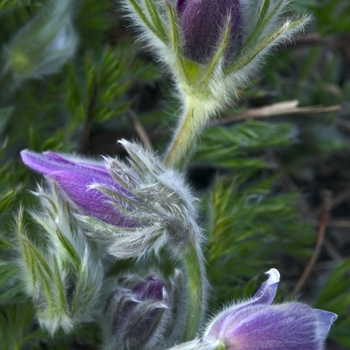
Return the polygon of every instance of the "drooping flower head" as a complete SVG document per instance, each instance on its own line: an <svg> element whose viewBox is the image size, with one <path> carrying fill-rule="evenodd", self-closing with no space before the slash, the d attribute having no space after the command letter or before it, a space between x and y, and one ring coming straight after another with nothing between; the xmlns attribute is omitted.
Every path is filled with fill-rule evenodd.
<svg viewBox="0 0 350 350"><path fill-rule="evenodd" d="M180 252L187 244L191 240L199 245L201 241L201 232L195 220L197 215L194 199L182 175L170 169L166 169L159 159L138 145L125 141L121 141L130 156L129 162L124 162L116 158L106 158L102 161L89 160L76 157L48 152L39 154L26 150L21 152L23 162L29 167L55 182L62 196L71 203L73 209L79 221L91 235L108 242L108 250L110 254L118 258L140 257L153 251L158 252L166 243L176 251Z"/></svg>

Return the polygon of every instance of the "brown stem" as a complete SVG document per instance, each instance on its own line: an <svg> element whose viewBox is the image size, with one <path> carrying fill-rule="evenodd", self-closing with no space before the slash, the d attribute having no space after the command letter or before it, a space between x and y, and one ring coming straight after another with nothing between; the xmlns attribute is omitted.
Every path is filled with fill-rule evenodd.
<svg viewBox="0 0 350 350"><path fill-rule="evenodd" d="M326 228L327 226L332 199L332 192L327 190L323 192L322 210L316 244L312 255L308 263L298 281L292 293L293 296L297 295L300 291L304 285L306 281L310 275L319 255L324 241Z"/></svg>

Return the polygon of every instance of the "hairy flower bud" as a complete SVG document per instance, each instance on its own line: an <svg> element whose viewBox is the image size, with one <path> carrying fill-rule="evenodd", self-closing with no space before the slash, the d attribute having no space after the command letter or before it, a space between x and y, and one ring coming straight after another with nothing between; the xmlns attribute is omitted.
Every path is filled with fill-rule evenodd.
<svg viewBox="0 0 350 350"><path fill-rule="evenodd" d="M119 278L117 287L109 297L104 312L103 330L104 332L104 350L145 350L157 348L163 348L167 342L174 325L174 318L176 318L174 304L176 302L175 293L179 286L174 283L176 279L171 281L168 287L163 279L154 274L142 279L135 275L130 275Z"/></svg>
<svg viewBox="0 0 350 350"><path fill-rule="evenodd" d="M241 9L239 0L217 0L214 2L211 0L178 0L176 8L178 13L183 50L184 56L198 63L207 63L212 58L219 46L224 34L226 25L230 26L229 42L225 54L226 59L231 58L234 53L234 49L240 41L241 21Z"/></svg>
<svg viewBox="0 0 350 350"><path fill-rule="evenodd" d="M201 231L195 220L197 215L193 197L182 175L170 169L166 169L160 160L139 146L125 141L120 141L130 155L130 163L125 163L117 159L105 158L105 162L90 160L48 152L39 154L26 150L21 152L23 162L32 169L55 181L62 195L72 204L72 208L82 225L87 229L89 234L108 243L108 252L118 258L140 257L153 251L157 252L167 243L174 253L181 253L190 240L199 246L201 242Z"/></svg>

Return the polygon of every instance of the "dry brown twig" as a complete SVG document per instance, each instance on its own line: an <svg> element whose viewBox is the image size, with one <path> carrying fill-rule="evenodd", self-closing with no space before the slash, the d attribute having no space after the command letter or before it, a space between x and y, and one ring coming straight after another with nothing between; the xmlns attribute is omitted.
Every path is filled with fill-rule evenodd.
<svg viewBox="0 0 350 350"><path fill-rule="evenodd" d="M214 122L216 124L225 124L234 122L250 120L262 118L267 118L275 116L284 115L314 114L321 113L331 112L339 110L341 106L337 105L325 107L321 106L299 107L298 108L299 102L298 100L291 100L277 103L270 105L257 108L248 109L247 111L231 116L224 117Z"/></svg>
<svg viewBox="0 0 350 350"><path fill-rule="evenodd" d="M310 259L298 281L292 293L291 292L292 296L297 295L305 284L307 280L311 273L320 253L325 237L325 233L327 226L332 200L332 194L330 190L325 190L322 195L322 210L316 244L312 255Z"/></svg>
<svg viewBox="0 0 350 350"><path fill-rule="evenodd" d="M141 123L138 118L135 112L131 109L129 109L128 112L128 114L130 118L135 130L137 134L141 140L143 144L149 151L154 152L154 150L151 142L146 131Z"/></svg>

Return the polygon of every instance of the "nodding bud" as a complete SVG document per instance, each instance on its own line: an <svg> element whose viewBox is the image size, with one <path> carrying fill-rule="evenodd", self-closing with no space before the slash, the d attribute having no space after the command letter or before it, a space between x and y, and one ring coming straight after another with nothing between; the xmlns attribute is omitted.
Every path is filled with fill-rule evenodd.
<svg viewBox="0 0 350 350"><path fill-rule="evenodd" d="M130 158L128 163L115 158L107 158L103 161L81 158L70 155L62 155L51 152L39 154L26 150L21 152L22 159L25 165L42 174L57 185L59 192L72 206L72 210L89 235L106 242L108 253L120 259L141 257L152 252L158 253L165 244L172 249L173 253L179 255L191 240L201 245L202 233L195 220L197 216L196 200L187 185L183 175L164 166L159 158L145 150L140 145L124 141L120 141L128 153Z"/></svg>
<svg viewBox="0 0 350 350"><path fill-rule="evenodd" d="M154 349L157 345L165 343L166 336L169 335L173 321L172 294L164 281L155 275L151 275L143 279L134 275L119 278L117 289L109 296L104 312L104 350L139 350Z"/></svg>
<svg viewBox="0 0 350 350"><path fill-rule="evenodd" d="M230 60L234 55L235 48L239 45L241 34L241 9L239 0L178 0L176 7L179 19L181 37L184 56L198 63L207 63L214 55L223 38L224 33L227 25L230 26L229 42L225 54L225 59Z"/></svg>

